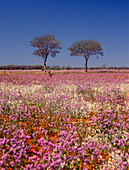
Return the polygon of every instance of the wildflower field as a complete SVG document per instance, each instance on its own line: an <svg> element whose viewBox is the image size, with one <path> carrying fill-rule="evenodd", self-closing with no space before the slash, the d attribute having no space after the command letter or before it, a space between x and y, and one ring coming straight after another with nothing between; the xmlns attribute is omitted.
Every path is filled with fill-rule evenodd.
<svg viewBox="0 0 129 170"><path fill-rule="evenodd" d="M98 73L94 72L90 73L78 72L55 72L51 78L46 74L40 71L16 71L4 72L0 72L0 170L8 169L43 170L67 170L71 169L78 170L109 170L113 170L117 169L122 170L129 170L129 73L125 72L113 73Z"/></svg>

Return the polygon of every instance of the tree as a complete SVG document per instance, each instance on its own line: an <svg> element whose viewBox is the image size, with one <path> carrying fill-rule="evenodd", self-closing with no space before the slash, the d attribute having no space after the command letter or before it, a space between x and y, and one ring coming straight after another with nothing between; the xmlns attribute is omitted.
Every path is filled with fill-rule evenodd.
<svg viewBox="0 0 129 170"><path fill-rule="evenodd" d="M33 55L40 56L43 58L44 67L45 73L46 71L46 65L47 59L50 54L51 57L55 57L57 53L59 53L61 48L60 46L61 42L60 41L55 39L55 36L47 34L42 36L38 36L32 41L30 41L30 45L34 47L38 48L38 49L34 51Z"/></svg>
<svg viewBox="0 0 129 170"><path fill-rule="evenodd" d="M78 41L72 44L72 46L67 49L70 50L71 53L69 54L72 56L82 56L84 57L86 62L85 65L85 70L87 73L87 67L88 59L93 55L98 55L98 54L103 56L103 50L102 45L98 42L94 40L80 40L82 41ZM98 59L98 56L97 57Z"/></svg>

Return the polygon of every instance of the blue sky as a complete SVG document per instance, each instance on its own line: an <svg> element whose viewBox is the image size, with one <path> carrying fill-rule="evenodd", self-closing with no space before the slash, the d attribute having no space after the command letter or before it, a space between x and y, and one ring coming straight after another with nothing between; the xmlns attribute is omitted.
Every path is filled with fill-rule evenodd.
<svg viewBox="0 0 129 170"><path fill-rule="evenodd" d="M72 43L79 40L84 40L91 39L101 42L104 49L104 57L100 56L98 60L95 56L91 57L88 62L88 66L91 67L102 66L102 64L107 64L107 66L129 66L129 0L0 0L0 65L16 64L23 65L25 64L30 65L35 65L42 64L42 58L32 55L35 49L36 48L31 47L29 41L33 40L37 36L43 35L48 33L49 34L55 35L55 38L61 41L62 51L54 58L48 57L47 65L56 65L65 66L69 65L75 67L84 67L84 58L82 57L71 56L67 48L72 45Z"/></svg>

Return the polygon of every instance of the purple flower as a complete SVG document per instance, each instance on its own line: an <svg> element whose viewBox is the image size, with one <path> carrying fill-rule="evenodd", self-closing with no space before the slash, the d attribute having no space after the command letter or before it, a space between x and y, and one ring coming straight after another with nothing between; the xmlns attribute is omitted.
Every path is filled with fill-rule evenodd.
<svg viewBox="0 0 129 170"><path fill-rule="evenodd" d="M94 155L91 155L91 161L95 160L94 159Z"/></svg>
<svg viewBox="0 0 129 170"><path fill-rule="evenodd" d="M10 162L10 163L13 168L14 166L15 165L13 161Z"/></svg>
<svg viewBox="0 0 129 170"><path fill-rule="evenodd" d="M3 164L3 161L0 161L0 166L4 165Z"/></svg>
<svg viewBox="0 0 129 170"><path fill-rule="evenodd" d="M87 158L86 157L85 162L89 162L89 159Z"/></svg>
<svg viewBox="0 0 129 170"><path fill-rule="evenodd" d="M5 154L0 158L4 161L6 161L8 156L8 154Z"/></svg>
<svg viewBox="0 0 129 170"><path fill-rule="evenodd" d="M13 125L12 128L14 131L16 128L16 126Z"/></svg>
<svg viewBox="0 0 129 170"><path fill-rule="evenodd" d="M31 139L31 136L27 135L26 138L27 139Z"/></svg>

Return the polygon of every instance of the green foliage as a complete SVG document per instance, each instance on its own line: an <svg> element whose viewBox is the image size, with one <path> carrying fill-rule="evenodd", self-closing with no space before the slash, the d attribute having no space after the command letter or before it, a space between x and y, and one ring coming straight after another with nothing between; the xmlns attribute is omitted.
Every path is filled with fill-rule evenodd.
<svg viewBox="0 0 129 170"><path fill-rule="evenodd" d="M44 67L42 67L41 70L44 71Z"/></svg>
<svg viewBox="0 0 129 170"><path fill-rule="evenodd" d="M56 66L52 66L52 70L61 70L61 67L58 65L54 65Z"/></svg>
<svg viewBox="0 0 129 170"><path fill-rule="evenodd" d="M48 55L52 56L53 57L57 56L55 55L61 51L58 51L62 48L60 46L61 42L60 41L55 39L55 36L47 34L42 36L38 36L32 41L30 41L30 45L34 47L38 48L38 49L34 51L33 55L40 56L43 58L44 64L45 70L46 68L46 63Z"/></svg>
<svg viewBox="0 0 129 170"><path fill-rule="evenodd" d="M103 50L102 45L98 42L94 40L80 40L82 41L78 41L72 44L72 46L67 49L71 52L70 55L73 56L81 56L85 57L86 62L85 67L86 65L86 72L87 70L87 66L88 58L89 60L90 56L95 55L102 55L103 57Z"/></svg>
<svg viewBox="0 0 129 170"><path fill-rule="evenodd" d="M66 70L71 70L71 67L70 66L66 66Z"/></svg>
<svg viewBox="0 0 129 170"><path fill-rule="evenodd" d="M101 50L103 50L102 45L98 42L94 40L82 40L77 42L76 42L72 44L72 46L68 48L71 52L70 55L72 56L74 55L79 56L83 56L87 58L88 58L92 55L99 55L97 54L103 55L103 51Z"/></svg>
<svg viewBox="0 0 129 170"><path fill-rule="evenodd" d="M1 65L0 68L0 70L40 70L42 67L42 65Z"/></svg>

